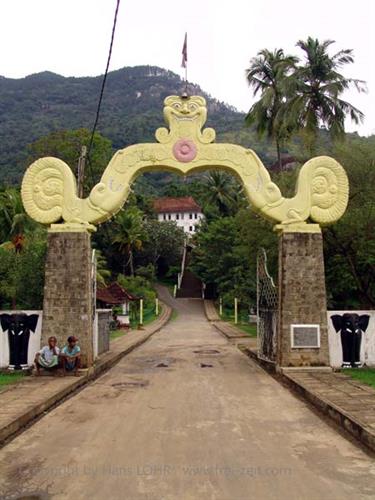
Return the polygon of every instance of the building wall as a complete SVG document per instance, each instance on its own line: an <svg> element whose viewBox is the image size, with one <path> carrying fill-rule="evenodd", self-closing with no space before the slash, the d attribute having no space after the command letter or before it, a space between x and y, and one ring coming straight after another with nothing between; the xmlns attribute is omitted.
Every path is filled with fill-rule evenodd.
<svg viewBox="0 0 375 500"><path fill-rule="evenodd" d="M158 221L171 221L176 222L176 226L183 228L185 233L194 234L196 230L196 227L204 217L203 213L199 212L189 211L191 212L174 212L158 213Z"/></svg>

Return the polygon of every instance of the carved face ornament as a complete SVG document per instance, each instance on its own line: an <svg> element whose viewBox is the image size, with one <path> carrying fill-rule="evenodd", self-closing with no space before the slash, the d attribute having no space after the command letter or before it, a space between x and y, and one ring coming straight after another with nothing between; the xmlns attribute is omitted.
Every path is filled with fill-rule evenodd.
<svg viewBox="0 0 375 500"><path fill-rule="evenodd" d="M171 96L165 100L165 104L164 113L168 122L173 119L179 122L191 122L199 119L203 126L206 119L206 115L207 115L205 99L199 96L183 98L176 96Z"/></svg>
<svg viewBox="0 0 375 500"><path fill-rule="evenodd" d="M198 105L193 102L175 102L172 106L173 111L173 115L175 116L178 121L191 121L197 118Z"/></svg>

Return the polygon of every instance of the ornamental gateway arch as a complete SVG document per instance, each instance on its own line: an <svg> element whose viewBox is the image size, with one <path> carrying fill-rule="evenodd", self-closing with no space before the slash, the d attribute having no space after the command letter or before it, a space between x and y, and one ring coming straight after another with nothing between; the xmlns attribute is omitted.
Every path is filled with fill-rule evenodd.
<svg viewBox="0 0 375 500"><path fill-rule="evenodd" d="M322 156L311 159L301 167L294 198L284 198L255 152L237 145L215 142L215 129L203 128L207 117L206 101L202 96L170 96L165 99L163 112L167 127L156 129L156 142L132 145L116 152L104 172L100 181L85 199L78 198L76 180L70 167L60 159L49 157L38 159L27 170L22 181L22 199L28 215L38 222L49 225L43 315L42 342L52 334L60 341L72 334L78 334L84 355L84 365L89 366L93 363L93 334L92 330L93 296L91 272L91 248L90 233L96 230L95 226L109 219L121 209L129 193L131 184L141 173L164 170L185 175L209 169L225 170L237 176L241 181L252 208L274 223L279 236L279 268L278 285L279 303L276 362L277 368L304 366L329 366L324 268L321 226L336 222L346 210L349 189L347 176L342 166L330 157Z"/></svg>

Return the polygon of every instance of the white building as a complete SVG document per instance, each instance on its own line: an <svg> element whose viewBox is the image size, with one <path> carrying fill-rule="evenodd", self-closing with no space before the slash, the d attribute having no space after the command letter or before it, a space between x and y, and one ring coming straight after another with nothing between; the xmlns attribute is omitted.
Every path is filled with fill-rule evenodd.
<svg viewBox="0 0 375 500"><path fill-rule="evenodd" d="M177 226L182 227L185 233L190 234L194 234L200 222L204 217L201 207L198 205L192 197L187 197L173 198L168 197L164 198L159 198L154 201L154 209L158 216L158 221L172 221L176 222Z"/></svg>

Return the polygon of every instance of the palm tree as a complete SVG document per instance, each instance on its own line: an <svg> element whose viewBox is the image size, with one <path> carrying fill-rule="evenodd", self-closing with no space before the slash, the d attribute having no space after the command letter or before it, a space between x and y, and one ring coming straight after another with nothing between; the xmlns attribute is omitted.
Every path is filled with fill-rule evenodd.
<svg viewBox="0 0 375 500"><path fill-rule="evenodd" d="M123 269L124 274L126 274L126 269L129 265L131 276L134 276L133 251L141 249L144 237L143 219L142 217L143 213L136 207L130 207L125 210L122 210L116 217L114 229L114 235L112 238L112 243L116 245L123 256L124 256Z"/></svg>
<svg viewBox="0 0 375 500"><path fill-rule="evenodd" d="M0 247L8 252L15 252L15 258L12 263L13 266L12 273L14 279L12 284L7 283L7 287L10 292L12 300L12 309L16 310L17 290L17 277L20 271L19 265L22 265L21 254L28 242L39 238L42 240L45 231L43 227L29 218L24 209L20 192L17 188L6 187L0 191Z"/></svg>
<svg viewBox="0 0 375 500"><path fill-rule="evenodd" d="M215 206L221 215L226 216L231 215L236 212L241 201L241 195L242 189L240 185L234 181L233 177L227 173L219 170L214 170L205 176L205 200L207 204Z"/></svg>
<svg viewBox="0 0 375 500"><path fill-rule="evenodd" d="M260 93L260 99L252 105L245 119L248 126L256 124L256 131L260 137L266 134L268 138L273 139L276 144L278 162L281 169L281 153L280 149L283 142L289 137L291 132L290 128L286 127L284 122L277 119L281 109L285 104L287 89L294 68L299 59L290 55L285 55L282 49L277 49L272 52L266 49L262 49L250 62L250 66L246 71L247 82L253 91L253 97Z"/></svg>
<svg viewBox="0 0 375 500"><path fill-rule="evenodd" d="M11 246L18 252L22 251L25 240L25 233L29 230L35 229L36 224L28 217L24 209L20 193L16 188L8 188L0 192L0 243L8 247Z"/></svg>
<svg viewBox="0 0 375 500"><path fill-rule="evenodd" d="M107 282L107 281L111 276L111 272L108 268L107 260L101 251L96 249L95 251L96 263L96 280L99 286L106 286Z"/></svg>
<svg viewBox="0 0 375 500"><path fill-rule="evenodd" d="M364 116L362 112L345 100L341 99L342 93L352 87L361 92L367 91L365 82L356 79L346 78L339 72L340 68L347 64L354 62L353 51L349 49L342 50L331 56L328 53L328 48L335 42L331 40L320 41L309 37L307 41L299 40L297 46L303 50L305 58L304 64L296 69L293 80L296 87L289 89L292 95L285 109L286 114L281 121L286 120L290 123L297 124L298 128L303 130L306 142L312 152L314 151L318 132L320 127L325 126L329 131L333 139L343 138L345 133L345 119L347 115L357 124L363 121Z"/></svg>

